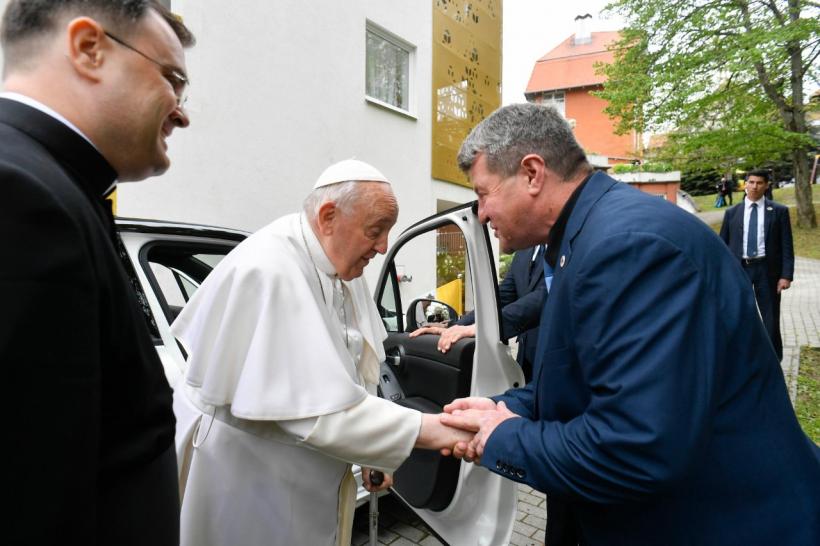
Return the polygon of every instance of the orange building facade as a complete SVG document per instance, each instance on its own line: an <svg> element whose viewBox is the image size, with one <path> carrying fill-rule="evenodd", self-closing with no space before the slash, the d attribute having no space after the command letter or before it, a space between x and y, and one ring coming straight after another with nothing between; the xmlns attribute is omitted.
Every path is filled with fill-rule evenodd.
<svg viewBox="0 0 820 546"><path fill-rule="evenodd" d="M615 134L615 123L604 111L608 102L591 94L602 89L605 77L595 73L595 63L611 63L614 59L613 53L607 50L607 46L619 38L619 32L600 32L586 33L581 31L568 38L536 62L525 95L528 101L552 105L564 115L573 127L576 137L587 153L606 157L609 164L630 162L639 157L640 137L634 132L622 135Z"/></svg>

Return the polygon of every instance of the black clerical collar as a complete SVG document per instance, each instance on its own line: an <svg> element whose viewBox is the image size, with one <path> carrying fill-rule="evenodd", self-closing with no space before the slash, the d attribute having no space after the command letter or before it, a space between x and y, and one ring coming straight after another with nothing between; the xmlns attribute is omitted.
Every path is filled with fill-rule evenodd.
<svg viewBox="0 0 820 546"><path fill-rule="evenodd" d="M594 170L581 182L571 195L567 201L553 226L551 227L547 243L547 249L544 258L550 267L554 268L555 266L568 220L583 189L588 181L594 173Z"/></svg>
<svg viewBox="0 0 820 546"><path fill-rule="evenodd" d="M57 119L33 107L11 99L0 98L0 123L5 123L14 127L41 143L55 158L71 172L76 182L89 196L100 197L111 188L117 177L117 173L93 145L75 131Z"/></svg>

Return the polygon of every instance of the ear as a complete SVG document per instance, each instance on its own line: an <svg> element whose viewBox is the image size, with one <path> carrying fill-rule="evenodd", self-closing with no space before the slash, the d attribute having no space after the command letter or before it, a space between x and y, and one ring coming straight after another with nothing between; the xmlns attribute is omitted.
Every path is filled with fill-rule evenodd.
<svg viewBox="0 0 820 546"><path fill-rule="evenodd" d="M530 195L534 196L539 194L543 188L546 169L544 161L538 154L527 154L521 161L519 173L527 177L527 191Z"/></svg>
<svg viewBox="0 0 820 546"><path fill-rule="evenodd" d="M98 81L100 77L99 70L102 66L110 47L106 42L106 36L103 27L96 21L88 17L79 17L70 21L66 27L67 35L67 58L77 73L83 77Z"/></svg>
<svg viewBox="0 0 820 546"><path fill-rule="evenodd" d="M318 230L321 235L328 236L333 234L334 221L338 213L338 210L334 202L330 201L321 205L318 211L317 218L316 218Z"/></svg>

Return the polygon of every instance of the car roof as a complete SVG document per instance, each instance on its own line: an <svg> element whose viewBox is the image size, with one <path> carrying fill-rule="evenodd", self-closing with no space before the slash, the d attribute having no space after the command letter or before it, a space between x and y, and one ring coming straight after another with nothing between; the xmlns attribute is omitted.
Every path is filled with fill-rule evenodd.
<svg viewBox="0 0 820 546"><path fill-rule="evenodd" d="M178 235L225 239L237 241L242 241L251 234L244 231L221 227L197 224L149 219L127 218L118 217L114 219L118 230L122 232L155 233L170 235Z"/></svg>

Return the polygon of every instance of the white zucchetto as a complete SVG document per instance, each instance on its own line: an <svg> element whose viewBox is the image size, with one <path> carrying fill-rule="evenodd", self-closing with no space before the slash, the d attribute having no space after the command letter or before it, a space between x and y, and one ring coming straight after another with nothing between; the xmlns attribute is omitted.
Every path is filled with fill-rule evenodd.
<svg viewBox="0 0 820 546"><path fill-rule="evenodd" d="M326 168L319 177L313 187L314 190L323 187L339 183L350 181L371 181L382 182L390 184L389 180L378 170L370 164L354 159L348 159L336 163Z"/></svg>

